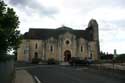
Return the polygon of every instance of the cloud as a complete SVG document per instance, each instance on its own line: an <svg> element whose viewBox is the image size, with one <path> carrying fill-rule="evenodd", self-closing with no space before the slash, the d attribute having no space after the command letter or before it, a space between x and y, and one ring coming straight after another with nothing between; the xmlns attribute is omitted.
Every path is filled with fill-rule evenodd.
<svg viewBox="0 0 125 83"><path fill-rule="evenodd" d="M115 25L116 25L117 29L125 31L125 22L124 24L125 20L125 19L120 19L122 20L115 20L110 22Z"/></svg>
<svg viewBox="0 0 125 83"><path fill-rule="evenodd" d="M8 0L9 4L13 5L13 6L25 8L27 7L34 8L40 8L38 7L42 8L42 6L40 6L40 4L36 1L38 0L34 1L36 0L29 0L31 1L27 0Z"/></svg>
<svg viewBox="0 0 125 83"><path fill-rule="evenodd" d="M29 0L31 1L27 0L11 0L7 1L10 2L8 3L15 7L19 7L17 8L21 9L29 14L31 13L39 13L39 15L50 16L54 15L54 14L58 13L58 10L56 8L52 7L46 7L41 3L38 2L38 0ZM34 12L32 12L32 11L33 11Z"/></svg>
<svg viewBox="0 0 125 83"><path fill-rule="evenodd" d="M103 19L108 21L112 21L117 20L125 19L125 13L124 9L118 7L112 8L108 8L104 7L106 8L99 8L95 9L88 14L91 14L89 15L94 14L92 15L99 19Z"/></svg>
<svg viewBox="0 0 125 83"><path fill-rule="evenodd" d="M116 49L118 50L118 54L123 53L124 53L125 50L124 47L125 42L124 31L110 31L106 32L108 31L103 32L105 31L100 31L101 35L100 33L100 45L101 51L112 53L113 53L113 50Z"/></svg>

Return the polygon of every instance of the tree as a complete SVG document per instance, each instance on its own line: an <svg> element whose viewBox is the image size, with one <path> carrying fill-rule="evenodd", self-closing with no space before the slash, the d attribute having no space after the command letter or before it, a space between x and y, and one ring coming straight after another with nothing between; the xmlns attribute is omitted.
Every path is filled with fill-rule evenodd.
<svg viewBox="0 0 125 83"><path fill-rule="evenodd" d="M4 2L3 0L0 0L0 58L2 58L6 56L8 52L12 51L11 50L15 51L13 52L16 53L16 51L18 47L18 46L20 43L21 35L19 30L17 30L19 27L19 21L18 17L14 11L13 8L11 8L7 7L7 6Z"/></svg>
<svg viewBox="0 0 125 83"><path fill-rule="evenodd" d="M125 54L121 54L117 55L117 57L115 57L115 61L118 62L125 62Z"/></svg>

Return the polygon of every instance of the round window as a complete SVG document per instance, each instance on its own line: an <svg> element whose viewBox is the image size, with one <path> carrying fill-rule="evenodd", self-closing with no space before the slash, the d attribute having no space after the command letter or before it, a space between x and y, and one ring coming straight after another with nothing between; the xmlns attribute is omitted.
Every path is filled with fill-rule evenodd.
<svg viewBox="0 0 125 83"><path fill-rule="evenodd" d="M65 43L67 44L65 45L67 45L71 44L70 43L69 39L68 41L67 39Z"/></svg>

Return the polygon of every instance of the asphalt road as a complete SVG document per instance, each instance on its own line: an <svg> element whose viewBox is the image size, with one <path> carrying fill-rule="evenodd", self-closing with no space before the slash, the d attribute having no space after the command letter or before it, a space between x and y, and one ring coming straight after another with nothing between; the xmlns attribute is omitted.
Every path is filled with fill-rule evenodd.
<svg viewBox="0 0 125 83"><path fill-rule="evenodd" d="M42 83L125 83L125 81L124 77L120 78L116 77L112 75L108 75L106 72L106 74L102 72L102 73L96 70L91 69L84 67L77 67L79 68L73 67L58 66L52 65L43 65L35 67L32 68L28 68L26 69L29 73L33 75L33 77L37 77L41 82Z"/></svg>

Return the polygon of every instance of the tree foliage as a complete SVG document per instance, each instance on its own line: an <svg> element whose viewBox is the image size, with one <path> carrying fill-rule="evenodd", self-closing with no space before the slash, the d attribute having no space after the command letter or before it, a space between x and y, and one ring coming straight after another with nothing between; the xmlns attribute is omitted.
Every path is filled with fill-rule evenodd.
<svg viewBox="0 0 125 83"><path fill-rule="evenodd" d="M125 62L125 54L121 54L119 55L114 59L117 61L121 62Z"/></svg>
<svg viewBox="0 0 125 83"><path fill-rule="evenodd" d="M104 59L102 60L106 59L104 60L109 60L113 59L113 54L106 53L101 51L100 54L100 59Z"/></svg>
<svg viewBox="0 0 125 83"><path fill-rule="evenodd" d="M14 8L11 8L7 7L7 6L4 2L3 0L0 0L0 59L4 54L4 57L7 53L8 52L13 49L14 51L15 52L18 47L19 43L20 43L21 35L19 30L17 30L19 27L19 22L20 24L19 19L18 17L13 9Z"/></svg>

